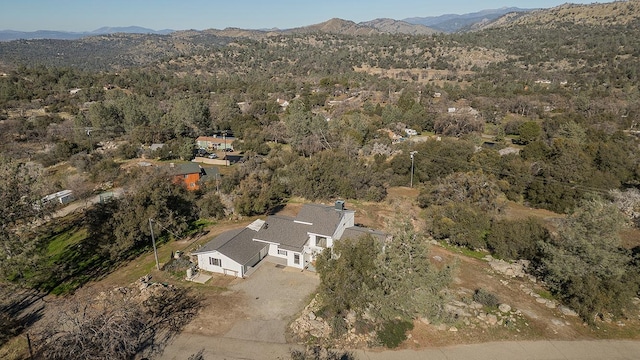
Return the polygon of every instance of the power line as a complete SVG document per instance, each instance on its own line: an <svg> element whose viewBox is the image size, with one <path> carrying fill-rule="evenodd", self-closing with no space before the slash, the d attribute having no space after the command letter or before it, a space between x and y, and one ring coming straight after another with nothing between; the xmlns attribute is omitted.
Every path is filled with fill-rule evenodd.
<svg viewBox="0 0 640 360"><path fill-rule="evenodd" d="M165 227L155 219L149 219L151 220L159 226L164 230L170 233L178 240L182 240L185 238L176 234L172 231Z"/></svg>

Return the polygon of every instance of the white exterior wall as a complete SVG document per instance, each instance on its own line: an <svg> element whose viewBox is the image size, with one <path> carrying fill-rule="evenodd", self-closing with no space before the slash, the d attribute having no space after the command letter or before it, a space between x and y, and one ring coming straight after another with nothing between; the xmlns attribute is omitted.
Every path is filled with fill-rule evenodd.
<svg viewBox="0 0 640 360"><path fill-rule="evenodd" d="M328 248L332 247L334 242L332 237L331 236L318 234L309 233L309 239L308 243L307 243L309 247L318 247L318 238L320 237L324 237L328 240L326 242L327 248Z"/></svg>
<svg viewBox="0 0 640 360"><path fill-rule="evenodd" d="M207 253L197 254L198 262L198 267L203 270L218 273L240 277L244 277L243 269L242 265L222 254L217 251ZM221 260L221 266L216 266L210 265L210 261L209 258L216 258Z"/></svg>
<svg viewBox="0 0 640 360"><path fill-rule="evenodd" d="M336 230L332 238L336 239L340 239L345 229L349 227L353 227L355 224L355 212L353 211L345 211L342 218L341 223L338 225Z"/></svg>
<svg viewBox="0 0 640 360"><path fill-rule="evenodd" d="M59 202L62 204L67 204L75 200L73 194L70 194L66 195L59 197Z"/></svg>
<svg viewBox="0 0 640 360"><path fill-rule="evenodd" d="M303 254L298 252L291 251L287 251L287 266L303 269L304 267L304 261ZM294 256L296 253L299 257L299 264L295 264L294 261Z"/></svg>
<svg viewBox="0 0 640 360"><path fill-rule="evenodd" d="M273 243L269 243L269 246L268 255L281 258L285 258L287 257L278 254L278 249L279 249L278 245Z"/></svg>
<svg viewBox="0 0 640 360"><path fill-rule="evenodd" d="M283 250L288 253L285 255L278 254L279 244L269 243L268 255L286 260L287 266L303 269L304 265L304 261L302 253L297 252L289 250ZM295 265L294 260L294 254L298 254L300 258L300 263Z"/></svg>

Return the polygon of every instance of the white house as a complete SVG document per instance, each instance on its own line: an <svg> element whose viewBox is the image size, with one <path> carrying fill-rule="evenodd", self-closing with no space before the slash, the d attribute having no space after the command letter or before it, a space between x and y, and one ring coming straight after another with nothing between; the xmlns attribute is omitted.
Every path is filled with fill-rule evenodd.
<svg viewBox="0 0 640 360"><path fill-rule="evenodd" d="M199 149L211 151L216 150L233 150L232 143L236 140L235 137L230 137L223 133L221 136L216 135L212 136L201 136L196 139L196 147Z"/></svg>
<svg viewBox="0 0 640 360"><path fill-rule="evenodd" d="M270 216L265 220L257 220L247 227L226 232L217 237L193 253L197 258L199 268L208 271L243 277L247 274L248 270L268 255L281 259L289 266L301 269L314 269L313 263L316 258L324 249L332 247L337 240L348 237L353 238L367 234L371 235L382 240L387 236L377 231L355 226L355 211L345 209L343 201L337 201L334 206L311 204L304 205L296 217Z"/></svg>
<svg viewBox="0 0 640 360"><path fill-rule="evenodd" d="M71 190L63 190L46 196L41 199L41 204L46 204L52 202L56 202L62 204L67 204L75 200L75 198L73 195L73 191Z"/></svg>
<svg viewBox="0 0 640 360"><path fill-rule="evenodd" d="M255 237L254 241L269 244L269 255L286 260L287 266L303 269L309 267L318 255L326 248L332 247L335 240L340 239L345 229L354 226L355 211L345 209L343 201L338 201L335 206L330 206L315 204L305 204L296 217L271 216L267 218L265 224Z"/></svg>
<svg viewBox="0 0 640 360"><path fill-rule="evenodd" d="M418 132L414 129L413 129L408 128L404 129L405 133L409 136L414 136L418 135Z"/></svg>
<svg viewBox="0 0 640 360"><path fill-rule="evenodd" d="M198 266L202 270L240 277L244 277L248 270L255 265L267 255L268 246L263 243L252 241L258 231L264 224L264 220L257 220L245 228L232 230L223 233L191 254L197 256Z"/></svg>

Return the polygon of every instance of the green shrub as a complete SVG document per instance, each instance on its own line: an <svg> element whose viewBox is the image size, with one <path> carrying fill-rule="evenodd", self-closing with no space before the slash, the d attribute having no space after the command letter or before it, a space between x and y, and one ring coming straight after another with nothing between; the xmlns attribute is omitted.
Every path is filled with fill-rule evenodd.
<svg viewBox="0 0 640 360"><path fill-rule="evenodd" d="M473 296L473 300L479 303L488 307L493 308L497 307L500 303L499 299L492 293L486 290L481 288L476 290Z"/></svg>
<svg viewBox="0 0 640 360"><path fill-rule="evenodd" d="M429 228L432 235L435 239L449 239L450 243L460 246L464 246L474 250L482 249L486 248L486 236L490 228L490 218L487 212L475 206L458 202L457 203L452 202L442 206L433 206L428 210Z"/></svg>
<svg viewBox="0 0 640 360"><path fill-rule="evenodd" d="M318 346L312 347L307 347L305 351L299 350L291 350L290 356L292 360L351 360L356 358L352 353L346 352L339 352L329 349Z"/></svg>
<svg viewBox="0 0 640 360"><path fill-rule="evenodd" d="M329 321L332 330L335 337L339 337L347 333L348 329L347 324L345 320L342 316L337 315L330 318Z"/></svg>
<svg viewBox="0 0 640 360"><path fill-rule="evenodd" d="M408 321L393 320L386 322L382 325L382 328L378 331L377 335L382 344L389 348L395 348L399 346L403 341L407 339L406 332L413 329L413 323Z"/></svg>
<svg viewBox="0 0 640 360"><path fill-rule="evenodd" d="M549 237L549 233L540 222L533 218L530 218L524 221L520 220L498 220L493 222L489 233L486 240L488 249L496 256L505 259L533 259L536 253L536 244L541 241L546 241Z"/></svg>

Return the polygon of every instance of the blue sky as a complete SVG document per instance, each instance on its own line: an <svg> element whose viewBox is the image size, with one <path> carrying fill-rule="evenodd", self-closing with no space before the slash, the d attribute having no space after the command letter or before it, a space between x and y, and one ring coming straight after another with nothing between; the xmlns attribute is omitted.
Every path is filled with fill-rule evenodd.
<svg viewBox="0 0 640 360"><path fill-rule="evenodd" d="M545 8L557 6L566 2L581 3L591 3L595 1L537 0L485 0L481 1L461 0L321 0L310 1L298 0L99 0L0 0L0 30L34 31L39 30L90 31L105 26L141 26L157 30L164 29L184 30L235 27L250 29L257 29L278 27L282 29L319 23L335 17L358 22L386 17L400 20L409 17L422 17L446 14L463 14L488 9L507 7L532 8Z"/></svg>

